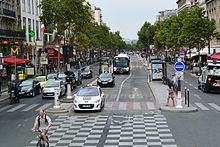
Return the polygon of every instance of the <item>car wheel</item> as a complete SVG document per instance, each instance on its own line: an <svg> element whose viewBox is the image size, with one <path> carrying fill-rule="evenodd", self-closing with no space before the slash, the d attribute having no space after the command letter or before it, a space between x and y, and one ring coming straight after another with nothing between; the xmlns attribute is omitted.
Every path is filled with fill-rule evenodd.
<svg viewBox="0 0 220 147"><path fill-rule="evenodd" d="M207 92L206 86L204 85L202 85L202 92L205 93Z"/></svg>
<svg viewBox="0 0 220 147"><path fill-rule="evenodd" d="M77 86L81 85L80 84L79 80L78 82L77 80Z"/></svg>

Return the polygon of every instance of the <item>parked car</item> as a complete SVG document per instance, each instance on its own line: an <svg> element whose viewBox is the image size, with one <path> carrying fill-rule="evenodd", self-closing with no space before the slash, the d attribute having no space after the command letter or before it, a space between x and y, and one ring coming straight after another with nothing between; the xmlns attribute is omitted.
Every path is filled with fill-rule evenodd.
<svg viewBox="0 0 220 147"><path fill-rule="evenodd" d="M114 87L115 86L115 82L114 77L112 73L103 73L99 75L97 79L97 85L102 86L110 86Z"/></svg>
<svg viewBox="0 0 220 147"><path fill-rule="evenodd" d="M66 91L66 88L63 81L59 80L51 79L50 81L49 79L42 91L42 99L47 98L54 98L55 96L55 89L59 90L59 94L58 97L60 97L64 95L65 95Z"/></svg>
<svg viewBox="0 0 220 147"><path fill-rule="evenodd" d="M41 88L45 88L44 87L47 82L46 76L37 76L36 79L39 83L40 81L40 84Z"/></svg>
<svg viewBox="0 0 220 147"><path fill-rule="evenodd" d="M73 72L76 82L77 86L81 85L82 84L82 80L81 73L79 70L77 70Z"/></svg>
<svg viewBox="0 0 220 147"><path fill-rule="evenodd" d="M63 81L67 89L67 83L68 85L67 79L67 75L64 73L59 73L58 75L58 79ZM74 90L72 89L76 88L77 85L76 80L74 76L73 75L70 79L71 86L71 90Z"/></svg>
<svg viewBox="0 0 220 147"><path fill-rule="evenodd" d="M105 98L104 94L99 86L85 86L87 87L80 88L78 92L74 95L74 111L83 110L97 110L101 111L105 104Z"/></svg>
<svg viewBox="0 0 220 147"><path fill-rule="evenodd" d="M92 78L93 77L93 73L89 66L85 66L87 67L83 67L81 70L81 74L82 78Z"/></svg>
<svg viewBox="0 0 220 147"><path fill-rule="evenodd" d="M41 87L39 81L38 81L35 79L29 79L21 81L18 85L18 96L21 97L31 97L29 96L33 97L37 95L35 94L40 94L41 92Z"/></svg>

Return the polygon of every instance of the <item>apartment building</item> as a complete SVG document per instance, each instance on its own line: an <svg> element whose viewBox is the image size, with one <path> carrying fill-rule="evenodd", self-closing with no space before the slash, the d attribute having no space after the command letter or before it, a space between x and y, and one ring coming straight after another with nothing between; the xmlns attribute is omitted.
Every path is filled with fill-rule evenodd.
<svg viewBox="0 0 220 147"><path fill-rule="evenodd" d="M191 0L179 0L176 2L178 6L177 13L180 13L183 9L188 8L192 7L191 6Z"/></svg>
<svg viewBox="0 0 220 147"><path fill-rule="evenodd" d="M101 9L97 7L93 4L91 7L93 13L92 14L94 21L95 22L99 24L100 26L102 23L102 16Z"/></svg>
<svg viewBox="0 0 220 147"><path fill-rule="evenodd" d="M0 50L1 56L5 56L4 57L11 55L12 51L14 53L16 50L16 55L21 57L23 52L22 47L25 36L24 31L22 31L20 23L20 0L1 0L0 3Z"/></svg>
<svg viewBox="0 0 220 147"><path fill-rule="evenodd" d="M216 23L216 30L217 34L216 38L211 41L211 45L213 46L216 45L220 45L220 0L206 0L207 12L208 17L210 20L214 19Z"/></svg>
<svg viewBox="0 0 220 147"><path fill-rule="evenodd" d="M161 21L168 18L172 16L176 16L177 14L177 10L176 9L174 10L170 10L160 11L158 16L157 14L156 22Z"/></svg>

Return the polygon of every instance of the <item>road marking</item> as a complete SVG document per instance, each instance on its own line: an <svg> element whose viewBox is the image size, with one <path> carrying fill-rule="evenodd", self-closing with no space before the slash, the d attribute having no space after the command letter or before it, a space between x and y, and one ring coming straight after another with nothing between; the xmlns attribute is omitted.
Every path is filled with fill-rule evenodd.
<svg viewBox="0 0 220 147"><path fill-rule="evenodd" d="M208 103L208 104L217 110L220 111L220 106L219 106L214 103Z"/></svg>
<svg viewBox="0 0 220 147"><path fill-rule="evenodd" d="M186 83L188 83L188 81L183 81Z"/></svg>
<svg viewBox="0 0 220 147"><path fill-rule="evenodd" d="M131 65L130 74L122 83L121 83L119 91L117 97L116 102L120 101L119 100L122 89L122 88L124 84L132 75L132 67Z"/></svg>
<svg viewBox="0 0 220 147"><path fill-rule="evenodd" d="M6 106L1 108L0 111L1 112L11 107L12 107L12 105L8 105Z"/></svg>
<svg viewBox="0 0 220 147"><path fill-rule="evenodd" d="M207 107L200 103L195 103L195 105L197 105L200 109L205 110L209 110Z"/></svg>
<svg viewBox="0 0 220 147"><path fill-rule="evenodd" d="M195 97L201 100L201 97L199 95L195 94L194 93L194 97Z"/></svg>
<svg viewBox="0 0 220 147"><path fill-rule="evenodd" d="M127 106L126 107L127 103L125 102L120 102L119 105L119 110L126 110Z"/></svg>
<svg viewBox="0 0 220 147"><path fill-rule="evenodd" d="M37 109L36 110L36 111L40 111L42 108L44 110L45 109L52 105L52 103L46 103L46 104Z"/></svg>
<svg viewBox="0 0 220 147"><path fill-rule="evenodd" d="M146 105L147 103L147 108L150 109L156 109L156 108L153 102L147 102Z"/></svg>
<svg viewBox="0 0 220 147"><path fill-rule="evenodd" d="M194 87L194 89L198 89L198 87Z"/></svg>
<svg viewBox="0 0 220 147"><path fill-rule="evenodd" d="M7 111L8 112L13 112L25 106L27 104L21 104Z"/></svg>
<svg viewBox="0 0 220 147"><path fill-rule="evenodd" d="M188 84L193 87L195 87L191 84Z"/></svg>
<svg viewBox="0 0 220 147"><path fill-rule="evenodd" d="M25 112L23 111L28 111L39 105L40 104L33 104L31 105L21 111Z"/></svg>
<svg viewBox="0 0 220 147"><path fill-rule="evenodd" d="M140 110L141 108L140 102L134 102L133 105L133 109L136 110Z"/></svg>

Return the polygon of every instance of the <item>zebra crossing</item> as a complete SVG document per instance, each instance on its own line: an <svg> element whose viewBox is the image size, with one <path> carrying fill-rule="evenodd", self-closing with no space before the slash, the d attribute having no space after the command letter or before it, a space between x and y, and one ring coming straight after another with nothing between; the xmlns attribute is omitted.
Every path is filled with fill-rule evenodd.
<svg viewBox="0 0 220 147"><path fill-rule="evenodd" d="M138 102L122 102L110 101L106 101L104 109L104 111L137 111L152 110L156 110L158 109L157 105L153 102L149 101L145 102L142 101ZM38 103L40 104L24 104L10 105L0 106L0 112L12 113L15 112L25 112L34 111L38 111L41 109L47 109L53 106L53 103L48 103L42 104ZM218 105L214 103L208 103L204 104L202 103L196 102L191 104L192 106L197 107L199 111L216 111L220 112L220 105Z"/></svg>

